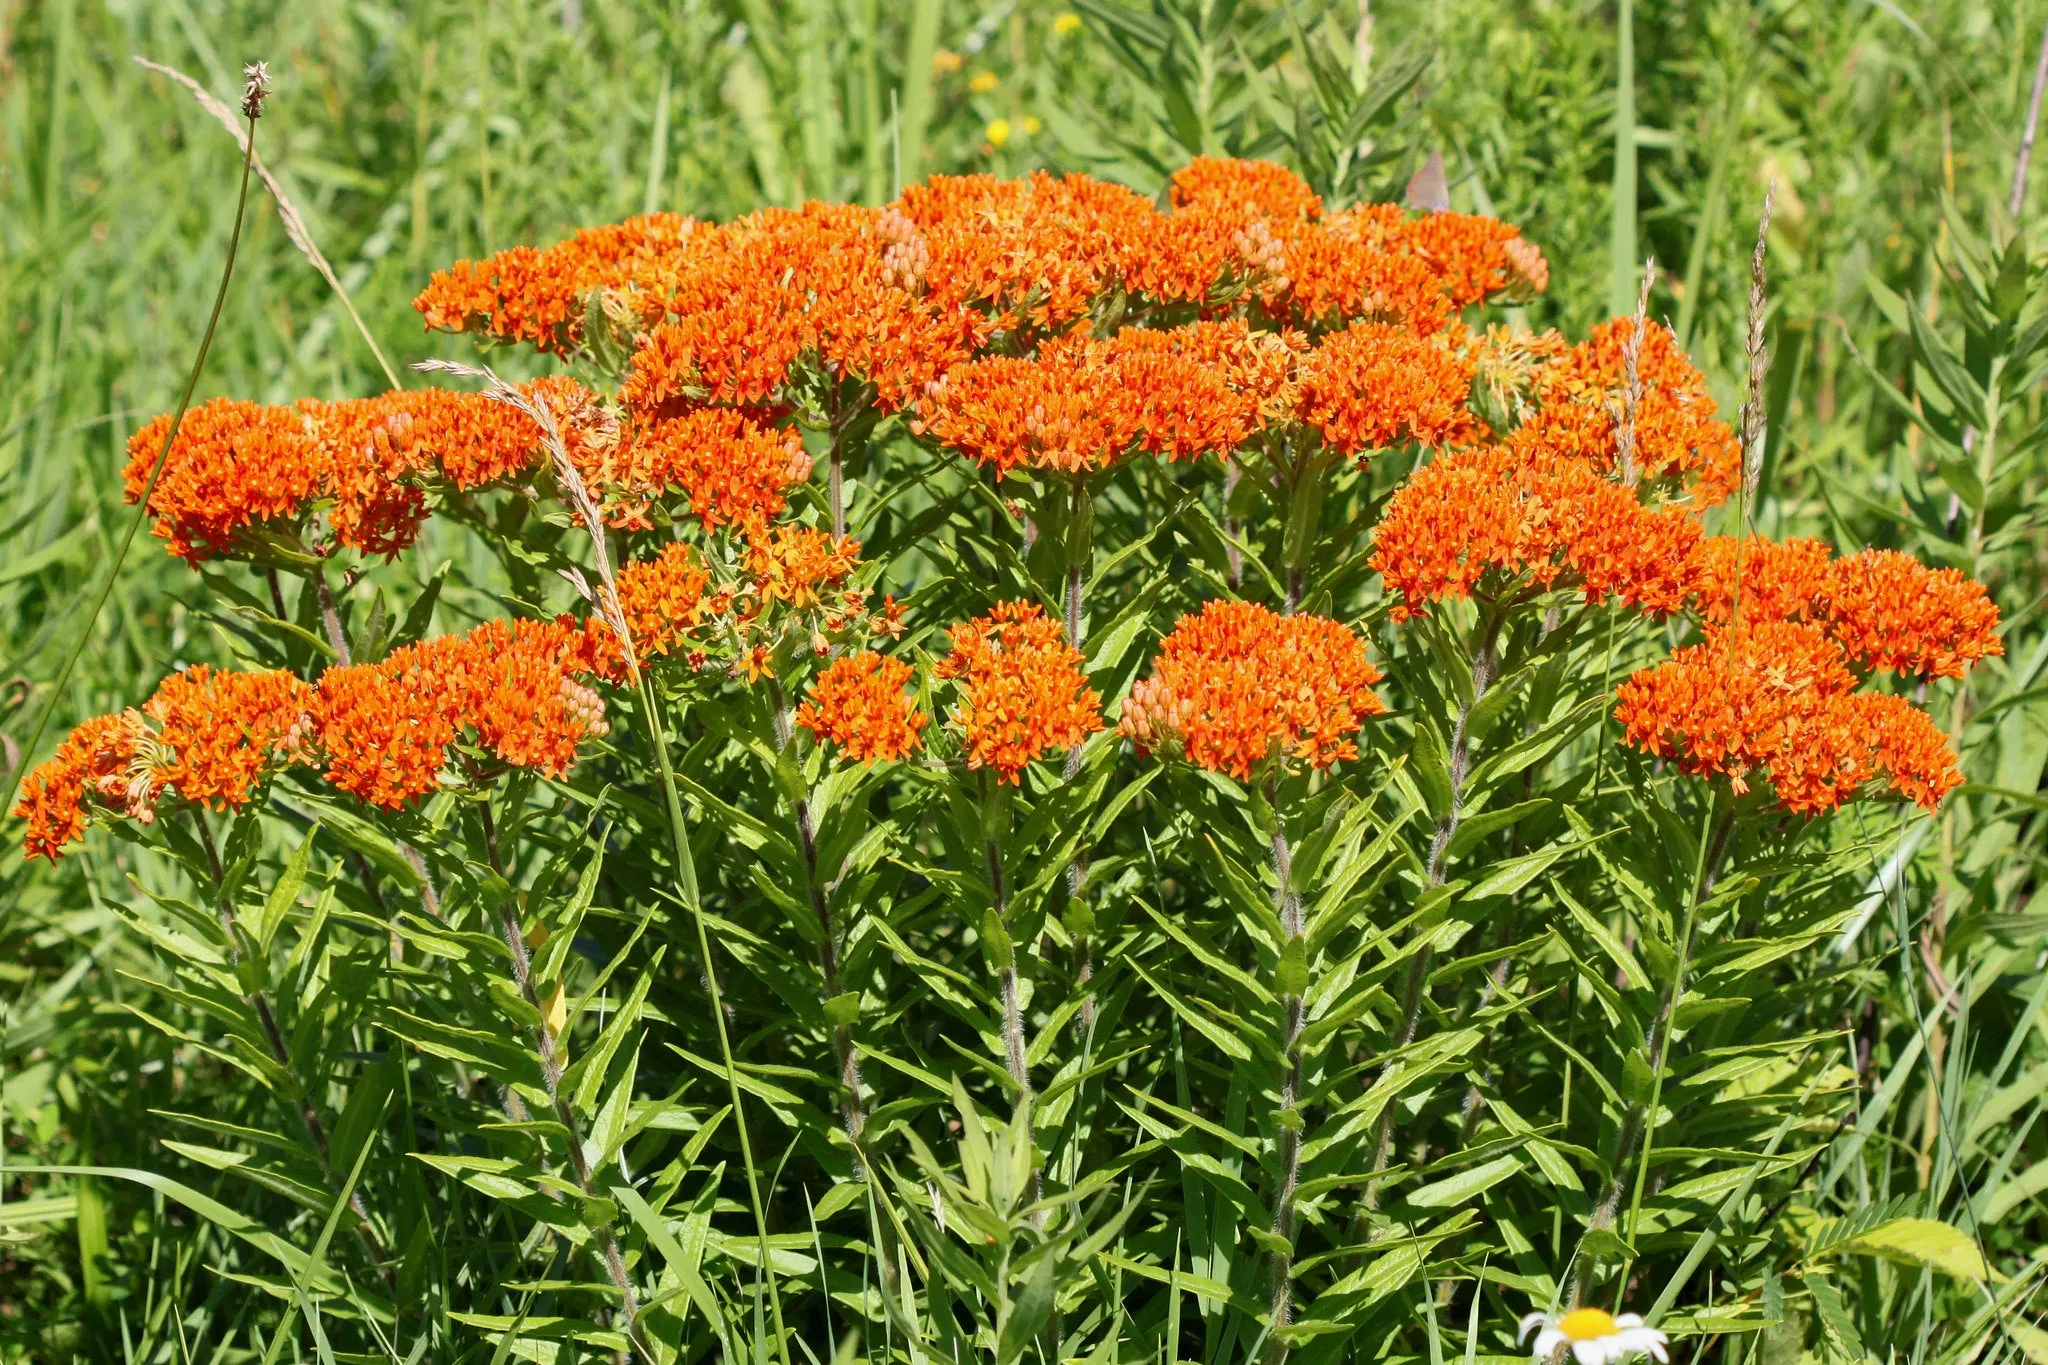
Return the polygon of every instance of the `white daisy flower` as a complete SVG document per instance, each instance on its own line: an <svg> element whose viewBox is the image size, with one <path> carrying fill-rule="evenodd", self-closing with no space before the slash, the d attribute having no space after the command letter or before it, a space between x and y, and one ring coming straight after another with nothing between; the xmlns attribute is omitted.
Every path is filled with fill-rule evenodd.
<svg viewBox="0 0 2048 1365"><path fill-rule="evenodd" d="M1632 1354L1647 1354L1666 1363L1668 1338L1664 1332L1645 1326L1641 1316L1633 1313L1614 1315L1597 1308L1580 1308L1554 1318L1542 1312L1532 1313L1522 1318L1517 1340L1526 1340L1532 1330L1542 1328L1534 1341L1533 1360L1547 1363L1560 1348L1568 1345L1578 1365L1616 1365Z"/></svg>

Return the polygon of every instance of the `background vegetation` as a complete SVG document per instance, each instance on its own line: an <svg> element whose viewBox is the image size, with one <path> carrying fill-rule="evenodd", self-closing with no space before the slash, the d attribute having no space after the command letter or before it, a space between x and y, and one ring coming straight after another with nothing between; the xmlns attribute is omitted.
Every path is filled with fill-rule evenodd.
<svg viewBox="0 0 2048 1365"><path fill-rule="evenodd" d="M129 431L171 403L219 273L237 167L234 143L177 88L129 63L139 52L231 92L243 60L268 58L278 82L265 149L382 346L397 364L469 348L422 332L408 302L433 266L658 207L716 218L813 195L877 201L931 170L1090 168L1152 191L1193 149L1274 155L1369 196L1395 197L1427 152L1442 153L1451 203L1520 223L1552 260L1551 287L1527 318L1574 335L1631 305L1642 258L1658 262L1650 310L1673 324L1732 412L1743 374L1748 248L1764 183L1775 183L1764 530L1902 548L1985 576L2007 616L2007 654L1952 711L1972 786L1939 821L1864 830L1866 879L1825 891L1859 928L1790 945L1771 967L1769 1027L1823 1031L1849 1076L1789 1065L1757 1086L1793 1085L1800 1102L1723 1133L1698 1114L1679 1147L1756 1149L1792 1113L1799 1155L1730 1204L1713 1268L1690 1291L1697 1356L2048 1360L2031 1287L2048 1234L2048 1041L2040 913L2029 909L2044 840L2043 558L2039 387L2009 389L1997 467L1977 472L1933 375L1943 341L1974 365L1993 344L1956 282L1978 240L1999 239L2047 7L2036 0L1608 4L1511 2L1075 4L851 0L578 0L279 6L191 0L0 0L0 736L13 763L24 733L121 523L118 476ZM162 1169L310 1242L291 1205L166 1151L162 1108L263 1111L224 1075L179 1065L173 1042L133 1013L175 1014L162 955L119 912L163 874L109 841L53 869L7 861L0 886L0 1153L6 1163ZM288 1339L290 1353L385 1360L368 1338L283 1334L243 1245L135 1184L0 1175L0 1351L15 1359L244 1360ZM339 397L384 387L374 359L260 197L200 395ZM1406 1323L1357 1349L1439 1360L1513 1354L1507 1319L1564 1270L1563 1208L1502 1197L1488 1217L1512 1230L1451 1248L1398 1298ZM125 706L176 664L229 657L192 577L139 546L56 713L60 723ZM544 1256L495 1301L477 1278L519 1235L482 1198L385 1171L388 1197L447 1202L427 1277L440 1316L412 1359L492 1358L499 1331L446 1319L451 1308L520 1315L548 1294ZM1840 1275L1807 1273L1863 1224L1908 1212L1966 1229L2013 1278L1994 1309L1924 1262L1845 1258ZM442 628L499 613L504 571L479 544L438 528L383 580L402 601L447 561ZM1212 1306L1147 1279L1125 1358L1234 1358L1244 1341L1194 1326ZM1392 76L1394 93L1356 165L1330 160L1350 98ZM1155 1226L1125 1252L1149 1267L1189 1264ZM802 1231L805 1192L782 1190L778 1226ZM1675 1266L1706 1224L1671 1231L1661 1264ZM1489 1276L1483 1304L1434 1289ZM2048 191L2037 174L2018 220L2035 223ZM745 1298L736 1252L718 1292Z"/></svg>

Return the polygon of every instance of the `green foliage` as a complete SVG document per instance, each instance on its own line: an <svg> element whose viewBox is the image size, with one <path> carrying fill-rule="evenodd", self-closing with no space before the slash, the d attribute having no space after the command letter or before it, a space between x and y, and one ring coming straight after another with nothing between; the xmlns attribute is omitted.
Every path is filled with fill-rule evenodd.
<svg viewBox="0 0 2048 1365"><path fill-rule="evenodd" d="M2005 657L1928 694L1971 779L1935 819L1857 809L1815 825L1736 809L1717 879L1703 875L1722 815L1702 787L1622 753L1606 720L1612 684L1668 641L1569 602L1497 626L1455 609L1394 632L1358 553L1405 460L1389 455L1303 511L1246 481L1230 507L1186 470L1134 468L1100 491L1085 534L1044 506L1035 554L987 488L884 429L858 472L853 527L911 606L911 651L1000 595L1059 600L1070 543L1086 574L1090 679L1114 704L1169 620L1235 582L1226 519L1250 524L1243 591L1270 598L1302 567L1311 604L1371 628L1397 709L1340 781L1270 792L1140 762L1111 735L997 800L912 767L842 768L785 735L760 691L663 693L687 846L677 857L641 700L618 701L609 745L569 781L442 797L391 821L303 790L254 815L96 837L60 866L11 867L0 890L1 1351L10 1359L562 1360L632 1351L660 1359L1244 1361L1283 1343L1302 1361L1513 1357L1515 1319L1573 1294L1649 1314L1691 1359L2048 1360L2038 1296L2048 1213L2046 918L2031 908L2048 824L2042 561L2043 193L2004 211L2044 11L2041 4L1635 5L1633 115L1617 120L1613 9L1588 3L1284 4L1196 0L969 6L952 1L299 7L51 0L0 8L0 720L10 763L117 532L125 435L172 400L222 263L236 148L178 89L128 64L137 51L231 91L244 58L269 57L280 79L263 146L380 344L399 364L451 351L406 306L432 266L658 207L717 217L811 195L875 201L933 169L1095 168L1151 191L1194 152L1275 156L1336 201L1398 197L1428 152L1442 152L1451 201L1525 224L1553 269L1527 320L1579 334L1610 306L1622 220L1661 268L1653 292L1731 409L1741 393L1750 212L1774 178L1765 530L1905 549L1986 580L2006 614ZM178 663L261 661L302 671L331 655L311 590L288 602L245 575L188 576L141 545L92 633L57 720L120 709ZM264 198L260 198L203 390L265 398L373 392L381 373ZM560 527L502 517L491 536L440 517L414 556L343 585L339 609L357 658L522 605L568 601L549 569L577 552ZM1029 1100L1005 1063L1003 971L1028 1029ZM1273 1235L1286 1135L1299 1142L1296 1238ZM688 904L697 879L726 1009L714 1018ZM1271 1327L1268 1258L1291 1252L1296 1319ZM611 1245L638 1289L637 1342L605 1263ZM849 1047L871 1102L854 1133L842 1105ZM1617 122L1639 158L1617 175Z"/></svg>

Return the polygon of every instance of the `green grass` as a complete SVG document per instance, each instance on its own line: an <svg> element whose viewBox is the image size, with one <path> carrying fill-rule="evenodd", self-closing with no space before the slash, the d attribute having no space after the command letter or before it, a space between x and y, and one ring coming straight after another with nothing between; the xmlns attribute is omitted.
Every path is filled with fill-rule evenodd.
<svg viewBox="0 0 2048 1365"><path fill-rule="evenodd" d="M1764 939L1856 906L1855 929L1802 939L1764 969L1705 986L1686 1064L1696 1073L1749 1040L1787 1045L1720 1083L1724 1109L1685 1088L1658 1134L1631 1305L1712 1334L1692 1360L2048 1360L2037 1286L2048 1232L2048 1032L2038 909L2048 735L2042 451L2018 443L2045 415L2038 381L2007 389L1989 495L1950 526L1959 453L1904 411L1936 403L1933 352L1868 284L1877 279L1973 366L1952 266L1964 236L1996 237L2047 5L2038 0L1633 4L1633 86L1621 87L1614 5L1473 0L1375 2L1364 67L1355 5L1196 1L1144 11L1045 4L583 0L572 31L558 3L254 6L207 0L0 0L0 733L11 759L46 699L60 727L134 703L176 665L237 657L200 579L139 543L61 696L46 691L126 523L118 487L128 433L174 403L220 275L240 161L232 140L177 87L130 63L140 53L231 93L244 60L267 59L278 81L260 144L393 363L472 355L466 340L424 334L408 302L435 265L659 207L716 219L803 196L879 201L929 171L1096 168L1151 191L1196 148L1280 156L1348 196L1397 192L1419 154L1443 151L1454 205L1517 221L1551 258L1552 287L1526 317L1576 337L1633 293L1642 257L1658 261L1650 312L1676 323L1729 413L1740 402L1749 246L1765 181L1772 178L1770 454L1757 521L1766 532L1903 548L1985 577L2009 621L2005 660L1933 698L1974 783L1937 822L1849 814L1830 827L1828 873L1709 930ZM328 1056L322 1100L361 1101L362 1181L399 1222L404 1331L366 1328L333 1264L361 1273L331 1215L162 1145L232 1146L158 1110L284 1132L289 1110L140 1017L216 1035L137 921L190 889L163 856L101 835L61 866L3 864L0 920L0 1358L27 1360L408 1359L491 1360L505 1320L589 1311L562 1283L591 1277L517 1211L399 1154L491 1106L427 1089L373 1025L325 1003L306 1027ZM1202 1129L1116 1187L1153 1201L1072 1284L1105 1316L1084 1329L1092 1350L1127 1301L1119 1359L1245 1360L1253 1335L1236 1309L1178 1277L1235 1283L1255 1250L1217 1231L1240 1216L1195 1169L1251 1159ZM1488 1190L1482 1230L1432 1241L1354 1346L1361 1360L1510 1357L1510 1318L1562 1285L1590 1196L1530 1166ZM377 392L382 370L259 193L200 392L278 401ZM903 1359L902 1329L863 1282L865 1213L841 1203L809 1223L846 1156L818 1137L830 1092L812 1084L786 1125L765 1102L750 1115L802 1351L824 1361L861 1316L860 1357ZM1540 1035L1518 1025L1434 1080L1437 1122L1469 1085L1549 1126L1560 1165L1604 1141L1597 1086L1625 1071L1600 992L1615 963L1566 961L1553 946L1516 968L1516 1000L1548 999ZM686 1282L707 1226L719 1231L701 1286L740 1343L760 1342L744 1189L721 1079L648 1044L639 1096L682 1096L655 1152L687 1175L662 1220L627 1209L641 1257ZM1128 1111L1161 1100L1245 1134L1246 1095L1187 1013L1157 1010L1145 1057L1066 1143L1076 1162L1140 1140ZM1179 905L1198 853L1185 821L1159 847L1122 850L1123 927L1153 979L1198 993L1210 969L1148 923L1139 902ZM480 540L434 523L420 549L366 583L409 603L445 562L442 629L501 614L515 582ZM1582 953L1643 951L1614 877L1588 861L1562 879L1604 929L1595 936L1554 901L1500 919L1505 944L1557 932ZM1576 789L1611 821L1681 843L1693 810L1667 780L1574 754ZM1860 1255L1857 1236L1903 1214L1942 1221L2014 1278L1994 1303L1920 1245ZM778 1040L766 952L727 966L739 1050L759 1064L816 1068L821 1051ZM1371 125L1371 149L1284 133L1282 110L1347 111L1412 55L1427 62ZM668 1039L715 1056L689 943L677 940L650 1000ZM977 1123L945 1096L946 1136L890 1157L909 1180L966 1179ZM926 1000L901 1021L905 1059L963 1070L984 1116L998 1091L935 1037L960 1022ZM722 829L695 831L715 914L760 914ZM624 890L666 876L667 855L637 852L606 887L595 934L614 947L630 932ZM1475 1009L1492 938L1446 952L1445 999ZM1414 645L1389 665L1418 707L1457 714ZM919 943L958 946L904 885L883 886ZM1148 524L1127 494L1105 502L1098 543ZM354 939L293 966L309 982L363 957ZM1664 1196L1665 1157L1714 1176L1684 1201ZM2038 249L2048 170L2038 160L2023 222ZM1740 986L1756 1040L1711 1009ZM1798 857L1814 849L1773 830L1748 855ZM266 1236L314 1257L284 1278ZM1408 944L1348 944L1405 968ZM954 576L1000 562L970 544ZM1425 1180L1466 1170L1454 1143Z"/></svg>

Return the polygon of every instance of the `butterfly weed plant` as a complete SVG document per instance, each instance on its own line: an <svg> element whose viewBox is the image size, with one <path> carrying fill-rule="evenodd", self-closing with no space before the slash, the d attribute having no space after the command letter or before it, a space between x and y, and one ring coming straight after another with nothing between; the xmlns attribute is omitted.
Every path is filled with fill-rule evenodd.
<svg viewBox="0 0 2048 1365"><path fill-rule="evenodd" d="M415 307L450 346L538 353L526 381L450 360L379 396L269 404L224 397L170 420L136 431L127 485L170 555L200 573L241 666L182 668L124 710L82 723L22 783L25 853L52 860L120 840L140 867L121 921L154 952L143 1025L171 1039L178 1084L150 1111L163 1169L97 1172L150 1185L170 1216L206 1224L254 1340L354 1359L1325 1361L1522 1354L1739 1351L1806 1331L1845 1359L1883 1350L1881 1302L1929 1360L2024 1346L2040 1258L1983 1237L1988 1207L1840 1187L1888 1104L1860 1014L1879 964L1812 951L1901 918L1899 822L1957 839L1972 670L2004 654L1992 577L2023 424L2002 398L2040 361L2042 289L2017 233L1968 249L1964 356L1902 307L1902 327L1947 402L1909 405L1942 449L1957 553L1922 556L1753 533L1757 424L1724 418L1674 333L1638 311L1569 337L1518 322L1551 266L1519 229L1489 217L1340 201L1274 163L1197 155L1158 201L1090 175L933 176L878 207L818 201L715 223L656 212L435 272ZM436 521L502 566L501 610L477 621L379 585ZM1958 1013L2035 957L2000 939L1948 991Z"/></svg>

